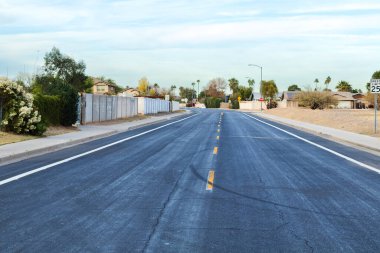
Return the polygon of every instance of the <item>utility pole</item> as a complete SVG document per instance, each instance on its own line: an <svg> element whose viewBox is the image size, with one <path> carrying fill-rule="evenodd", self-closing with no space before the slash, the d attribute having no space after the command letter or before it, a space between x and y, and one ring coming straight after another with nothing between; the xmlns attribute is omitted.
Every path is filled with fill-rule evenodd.
<svg viewBox="0 0 380 253"><path fill-rule="evenodd" d="M263 70L262 72L263 67L255 64L248 64L248 66L252 66L260 68L261 78L260 77L261 82L260 83L260 87L261 87L263 79L262 81L262 74Z"/></svg>

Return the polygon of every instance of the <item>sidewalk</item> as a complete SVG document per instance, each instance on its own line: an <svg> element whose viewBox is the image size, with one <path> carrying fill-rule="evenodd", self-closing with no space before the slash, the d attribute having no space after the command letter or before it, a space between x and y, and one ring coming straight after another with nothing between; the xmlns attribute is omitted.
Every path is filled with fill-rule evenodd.
<svg viewBox="0 0 380 253"><path fill-rule="evenodd" d="M19 142L0 146L0 165L12 162L54 151L77 144L86 142L137 128L169 120L175 117L186 115L189 111L185 113L176 113L159 116L154 116L145 119L122 123L109 125L80 125L79 127L80 131L59 135Z"/></svg>
<svg viewBox="0 0 380 253"><path fill-rule="evenodd" d="M338 140L376 151L380 152L380 138L373 137L361 134L354 133L346 131L328 127L318 125L284 118L278 116L270 115L258 112L253 114L267 119L281 123L313 132L331 137Z"/></svg>

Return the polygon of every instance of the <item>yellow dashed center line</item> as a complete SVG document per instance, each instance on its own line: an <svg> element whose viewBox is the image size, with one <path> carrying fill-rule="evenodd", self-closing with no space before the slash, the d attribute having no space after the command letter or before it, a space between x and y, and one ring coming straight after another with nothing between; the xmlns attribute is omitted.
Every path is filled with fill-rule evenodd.
<svg viewBox="0 0 380 253"><path fill-rule="evenodd" d="M218 134L220 131L220 129L217 129Z"/></svg>
<svg viewBox="0 0 380 253"><path fill-rule="evenodd" d="M218 147L214 147L213 153L215 156L218 152Z"/></svg>
<svg viewBox="0 0 380 253"><path fill-rule="evenodd" d="M220 136L217 136L216 139L219 140L220 138Z"/></svg>
<svg viewBox="0 0 380 253"><path fill-rule="evenodd" d="M208 176L206 190L212 190L213 188L214 180L215 172L214 170L210 170L208 174Z"/></svg>

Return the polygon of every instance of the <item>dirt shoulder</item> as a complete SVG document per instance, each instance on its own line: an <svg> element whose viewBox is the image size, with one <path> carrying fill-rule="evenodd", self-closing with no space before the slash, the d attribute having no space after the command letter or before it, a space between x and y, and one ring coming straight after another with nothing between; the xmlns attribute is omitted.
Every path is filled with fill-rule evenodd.
<svg viewBox="0 0 380 253"><path fill-rule="evenodd" d="M338 129L356 133L363 134L375 137L380 137L380 133L374 134L374 110L348 110L340 109L318 110L314 110L302 108L277 108L273 109L264 111L265 114L269 114L294 120L306 122Z"/></svg>

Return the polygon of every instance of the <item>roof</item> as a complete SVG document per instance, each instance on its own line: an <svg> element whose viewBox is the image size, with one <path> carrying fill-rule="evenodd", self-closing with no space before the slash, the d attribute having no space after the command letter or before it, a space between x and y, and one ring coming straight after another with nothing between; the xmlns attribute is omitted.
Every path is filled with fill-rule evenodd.
<svg viewBox="0 0 380 253"><path fill-rule="evenodd" d="M97 78L93 78L93 81L94 85L105 85L115 87L117 86L113 84L102 80Z"/></svg>
<svg viewBox="0 0 380 253"><path fill-rule="evenodd" d="M301 91L285 91L283 92L284 98L282 99L290 101L295 99L296 94L300 92Z"/></svg>
<svg viewBox="0 0 380 253"><path fill-rule="evenodd" d="M331 92L332 97L333 96L340 101L353 101L357 100L353 97L354 94L350 92Z"/></svg>

